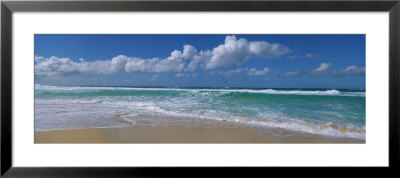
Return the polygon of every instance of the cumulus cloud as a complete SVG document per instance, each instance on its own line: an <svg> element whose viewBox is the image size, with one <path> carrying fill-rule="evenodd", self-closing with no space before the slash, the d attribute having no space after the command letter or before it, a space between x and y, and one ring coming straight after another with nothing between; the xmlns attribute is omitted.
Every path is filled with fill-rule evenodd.
<svg viewBox="0 0 400 178"><path fill-rule="evenodd" d="M170 58L169 56L168 59L173 60L188 59L193 57L197 52L196 48L192 47L194 46L188 45L184 45L183 48L183 52L178 50L173 50L175 51L171 52Z"/></svg>
<svg viewBox="0 0 400 178"><path fill-rule="evenodd" d="M89 65L88 67L88 63L84 62L85 61L79 63L75 62L68 58L62 58L54 57L55 56L48 58L39 57L35 57L35 61L38 63L35 66L35 74L40 75L54 75L61 74L65 75L79 73L83 73L91 69ZM100 64L99 67L103 67ZM101 72L105 72L107 71L103 71Z"/></svg>
<svg viewBox="0 0 400 178"><path fill-rule="evenodd" d="M267 68L261 69L263 70L258 70L255 68L248 69L247 74L250 76L261 76L267 74L269 72L269 68L265 67Z"/></svg>
<svg viewBox="0 0 400 178"><path fill-rule="evenodd" d="M332 64L328 63L321 63L319 67L316 68L311 70L301 71L290 71L282 75L285 76L333 76L338 76L357 75L364 75L365 73L365 67L361 66L353 65L349 66L342 70L332 69Z"/></svg>
<svg viewBox="0 0 400 178"><path fill-rule="evenodd" d="M87 62L81 59L80 62L76 62L68 58L64 58L54 57L47 58L37 57L37 65L35 65L35 75L65 75L81 73L86 74L111 74L121 72L179 72L183 70L185 65L182 58L176 56L176 53L173 52L169 58L163 59L156 58L148 59L135 58L129 57L122 55L115 57L110 60Z"/></svg>
<svg viewBox="0 0 400 178"><path fill-rule="evenodd" d="M183 55L182 55L184 59L189 59L193 57L193 56L197 54L197 49L194 47L190 45L184 45Z"/></svg>
<svg viewBox="0 0 400 178"><path fill-rule="evenodd" d="M194 47L190 45L184 45L182 51L177 50L172 51L169 57L163 58L156 57L147 59L122 55L114 57L110 60L87 61L80 57L78 62L68 58L53 57L47 58L39 56L35 57L35 75L61 75L84 74L111 74L123 72L154 72L158 73L165 72L194 72L199 66L206 70L221 68L228 68L240 66L246 63L252 58L266 59L279 57L289 52L289 48L277 43L271 43L264 41L249 41L243 38L237 39L236 36L226 36L224 44L219 45L211 50L203 50L199 51ZM256 73L257 76L260 72Z"/></svg>
<svg viewBox="0 0 400 178"><path fill-rule="evenodd" d="M251 58L264 58L262 59L270 58L274 58L282 56L290 51L289 48L284 46L277 43L269 43L265 41L249 41L243 38L237 39L236 36L227 36L225 39L225 43L220 45L212 50L210 57L205 60L204 65L204 69L227 68L236 66L240 66L246 63Z"/></svg>
<svg viewBox="0 0 400 178"><path fill-rule="evenodd" d="M204 67L204 61L208 60L212 55L212 51L208 50L206 51L201 51L197 54L193 56L193 58L186 68L185 71L195 71L197 68L199 64L203 64Z"/></svg>
<svg viewBox="0 0 400 178"><path fill-rule="evenodd" d="M191 46L185 46L183 50L187 52L183 52L176 50L172 52L170 56L164 59L156 58L149 59L145 59L120 55L115 57L110 60L104 60L98 61L88 62L81 58L76 62L68 58L61 58L53 56L49 58L39 57L35 57L36 64L35 67L35 75L67 75L80 73L85 74L110 74L122 72L179 72L183 71L185 67L185 63L184 61L185 57L192 55L192 51Z"/></svg>

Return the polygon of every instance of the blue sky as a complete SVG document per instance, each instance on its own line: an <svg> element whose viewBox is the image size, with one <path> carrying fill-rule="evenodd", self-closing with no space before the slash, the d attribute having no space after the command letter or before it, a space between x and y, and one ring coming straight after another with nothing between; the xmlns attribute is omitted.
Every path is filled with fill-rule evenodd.
<svg viewBox="0 0 400 178"><path fill-rule="evenodd" d="M255 35L225 34L223 35L35 35L35 83L51 85L144 86L195 87L249 87L272 88L365 88L365 35Z"/></svg>

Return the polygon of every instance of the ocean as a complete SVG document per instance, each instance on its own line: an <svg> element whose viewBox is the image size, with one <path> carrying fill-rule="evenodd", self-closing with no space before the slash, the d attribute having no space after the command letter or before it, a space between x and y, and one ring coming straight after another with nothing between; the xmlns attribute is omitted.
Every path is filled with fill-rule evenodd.
<svg viewBox="0 0 400 178"><path fill-rule="evenodd" d="M35 84L35 131L95 128L125 127L139 125L145 125L152 126L174 124L168 119L162 118L185 118L186 123L194 126L199 122L227 122L234 124L268 129L273 128L286 129L300 134L312 134L333 137L347 137L365 140L365 90L359 89L286 89L256 88L192 88L170 87L103 87L81 86L54 86Z"/></svg>

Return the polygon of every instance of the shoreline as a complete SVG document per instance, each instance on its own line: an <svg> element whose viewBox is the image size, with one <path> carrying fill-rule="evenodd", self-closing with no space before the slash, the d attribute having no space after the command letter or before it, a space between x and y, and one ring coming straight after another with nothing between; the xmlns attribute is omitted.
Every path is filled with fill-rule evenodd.
<svg viewBox="0 0 400 178"><path fill-rule="evenodd" d="M146 125L137 125L125 127L113 128L95 128L45 131L35 131L34 136L34 144L70 143L114 143L118 144L151 143L159 143L172 144L177 143L181 144L210 143L241 143L245 144L258 143L279 143L283 144L288 143L352 143L359 144L365 143L365 139L359 139L344 137L334 137L319 135L296 132L279 128L265 128L246 126L236 126L238 125L222 122L217 122L213 123L198 123L195 125L186 125L183 123L177 124L152 126Z"/></svg>

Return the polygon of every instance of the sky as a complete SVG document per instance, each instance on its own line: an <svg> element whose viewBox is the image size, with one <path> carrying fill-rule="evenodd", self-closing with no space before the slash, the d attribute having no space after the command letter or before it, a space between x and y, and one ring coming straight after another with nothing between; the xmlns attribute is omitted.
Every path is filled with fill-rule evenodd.
<svg viewBox="0 0 400 178"><path fill-rule="evenodd" d="M203 35L77 35L35 34L35 57L34 61L35 73L35 84L52 85L118 86L154 86L177 87L229 87L252 88L334 88L365 89L365 35L254 35L232 34Z"/></svg>

